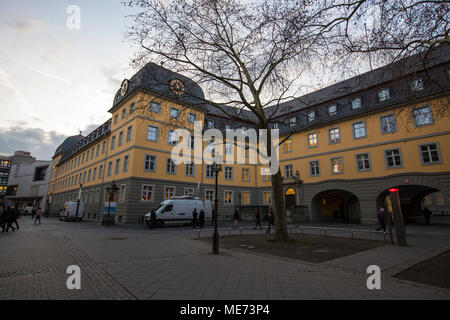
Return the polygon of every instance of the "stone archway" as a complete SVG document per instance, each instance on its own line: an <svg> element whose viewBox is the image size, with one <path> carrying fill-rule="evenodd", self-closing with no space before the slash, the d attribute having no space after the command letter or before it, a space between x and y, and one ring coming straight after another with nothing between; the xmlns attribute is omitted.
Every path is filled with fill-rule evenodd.
<svg viewBox="0 0 450 320"><path fill-rule="evenodd" d="M321 191L314 196L311 202L311 210L313 215L323 221L348 222L359 222L361 217L361 212L360 203L358 197L349 191L337 189L331 189L329 190Z"/></svg>
<svg viewBox="0 0 450 320"><path fill-rule="evenodd" d="M296 204L296 193L295 189L291 188L288 188L285 193L285 205L286 209L289 209L295 206Z"/></svg>
<svg viewBox="0 0 450 320"><path fill-rule="evenodd" d="M432 187L421 185L405 185L401 186L392 186L392 188L398 188L399 195L403 217L403 219L406 223L423 222L422 207L423 209L422 203L424 198L428 195L435 192L440 191L437 189ZM390 201L386 199L389 195L389 188L380 193L377 198L377 210L381 207L386 208L389 212L389 203Z"/></svg>

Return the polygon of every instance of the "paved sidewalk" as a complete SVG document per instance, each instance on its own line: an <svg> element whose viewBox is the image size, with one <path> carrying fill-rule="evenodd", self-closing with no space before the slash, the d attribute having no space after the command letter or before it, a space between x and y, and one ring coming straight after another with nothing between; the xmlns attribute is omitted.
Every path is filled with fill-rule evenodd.
<svg viewBox="0 0 450 320"><path fill-rule="evenodd" d="M336 262L320 265L273 257L223 250L219 256L211 255L211 244L186 238L187 233L192 234L192 230L171 228L162 229L155 232L143 229L118 226L107 228L91 223L66 223L51 219L43 219L43 225L34 225L26 218L20 221L21 229L14 233L0 234L0 299L218 299L450 299L449 290L405 282L390 278L382 279L382 290L368 290L366 286L366 275L356 270L346 270ZM74 264L80 266L82 274L81 290L67 290L66 285L66 267ZM367 263L362 257L362 266Z"/></svg>

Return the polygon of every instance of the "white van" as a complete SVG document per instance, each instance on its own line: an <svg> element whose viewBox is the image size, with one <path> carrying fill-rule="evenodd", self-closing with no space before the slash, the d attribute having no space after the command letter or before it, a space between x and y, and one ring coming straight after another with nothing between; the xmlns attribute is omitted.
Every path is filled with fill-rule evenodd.
<svg viewBox="0 0 450 320"><path fill-rule="evenodd" d="M192 213L196 207L198 215L202 209L205 213L205 225L212 222L212 209L210 201L204 201L197 198L185 197L173 198L169 200L163 201L155 212L156 214L156 220L158 225L167 224L191 224L193 217ZM150 223L150 211L144 215L144 222L148 224Z"/></svg>
<svg viewBox="0 0 450 320"><path fill-rule="evenodd" d="M77 211L77 201L69 201L71 202L66 202L64 205L64 209L60 211L60 220L69 221L82 221L82 220L84 216L84 202L80 201L78 210L78 214Z"/></svg>

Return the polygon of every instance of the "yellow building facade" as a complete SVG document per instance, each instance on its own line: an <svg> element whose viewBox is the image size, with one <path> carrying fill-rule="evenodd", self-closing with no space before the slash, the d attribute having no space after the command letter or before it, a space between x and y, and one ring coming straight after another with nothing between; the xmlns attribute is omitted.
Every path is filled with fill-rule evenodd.
<svg viewBox="0 0 450 320"><path fill-rule="evenodd" d="M285 141L280 146L280 161L288 220L295 221L331 220L375 223L378 209L383 206L390 187L399 187L404 216L409 219L419 217L423 199L431 193L440 192L446 200L450 197L450 126L448 108L450 81L448 50L442 50L426 74L420 70L405 70L397 76L386 76L386 68L379 69L320 90L294 101L268 108L267 112L273 114L272 125ZM88 135L70 137L56 150L49 189L51 197L50 211L55 214L62 208L65 202L77 199L80 191L85 205L87 218L101 220L107 189L113 182L118 186L116 220L125 223L137 223L146 212L157 207L164 200L174 196L192 195L211 200L216 197L214 190L214 173L206 163L175 165L171 159L171 152L177 140L172 131L181 128L193 132L195 120L204 123L204 129L217 128L223 132L227 129L251 128L252 115L243 109L239 115L243 122L234 121L213 107L203 104L203 90L190 79L150 63L129 80L125 80L116 95L111 110L111 119ZM257 206L265 212L272 202L270 177L260 175L260 166L253 164L224 164L219 176L219 214L224 219L231 218L234 208L239 208L244 218L251 219ZM239 112L228 107L229 112ZM204 149L208 142L202 142Z"/></svg>

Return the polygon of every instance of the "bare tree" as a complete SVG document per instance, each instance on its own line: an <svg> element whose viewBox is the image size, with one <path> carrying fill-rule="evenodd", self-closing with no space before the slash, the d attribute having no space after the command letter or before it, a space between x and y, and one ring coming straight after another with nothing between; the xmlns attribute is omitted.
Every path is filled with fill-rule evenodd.
<svg viewBox="0 0 450 320"><path fill-rule="evenodd" d="M298 80L305 76L306 71L311 70L319 57L331 58L329 43L336 27L347 22L365 1L311 1L307 0L291 1L257 1L243 4L235 0L204 0L178 1L148 0L132 0L124 3L136 10L132 27L128 36L143 49L135 60L138 64L150 60L161 63L169 69L186 75L201 85L208 94L204 101L219 110L232 119L248 122L258 129L269 129L272 118L277 112L280 105L298 95ZM275 237L277 241L288 241L285 210L282 189L282 176L279 169L272 177L273 203L275 215ZM223 105L251 111L251 116L245 118L242 113L231 111ZM269 131L267 153L270 157L275 147ZM267 112L269 106L273 107Z"/></svg>

